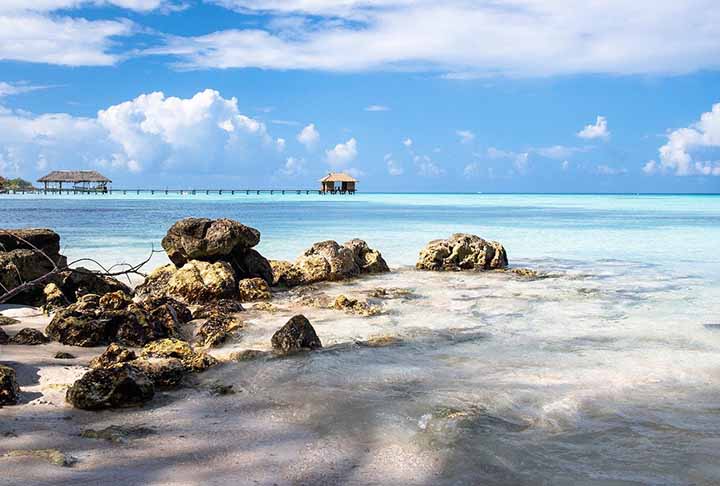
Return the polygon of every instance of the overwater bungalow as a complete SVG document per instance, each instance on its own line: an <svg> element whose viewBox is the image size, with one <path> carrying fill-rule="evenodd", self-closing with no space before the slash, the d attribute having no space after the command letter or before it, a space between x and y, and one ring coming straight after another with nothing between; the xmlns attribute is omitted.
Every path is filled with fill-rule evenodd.
<svg viewBox="0 0 720 486"><path fill-rule="evenodd" d="M346 173L338 172L331 172L320 180L321 184L321 193L348 193L352 194L355 193L358 180Z"/></svg>
<svg viewBox="0 0 720 486"><path fill-rule="evenodd" d="M96 171L90 170L81 170L77 171L67 170L54 171L42 177L36 182L43 183L45 192L61 191L98 192L108 192L108 185L113 181Z"/></svg>

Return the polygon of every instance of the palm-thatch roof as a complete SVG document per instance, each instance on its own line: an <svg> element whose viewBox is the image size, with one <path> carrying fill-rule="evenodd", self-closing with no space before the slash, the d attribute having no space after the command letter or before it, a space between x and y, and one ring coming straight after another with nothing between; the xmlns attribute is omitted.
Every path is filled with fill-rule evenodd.
<svg viewBox="0 0 720 486"><path fill-rule="evenodd" d="M358 182L358 180L354 178L350 175L346 173L338 172L334 172L336 173L331 172L326 176L321 179L320 182Z"/></svg>
<svg viewBox="0 0 720 486"><path fill-rule="evenodd" d="M81 170L79 171L63 170L53 171L45 176L41 177L37 182L71 182L75 183L82 182L111 183L112 181L98 172L91 170Z"/></svg>

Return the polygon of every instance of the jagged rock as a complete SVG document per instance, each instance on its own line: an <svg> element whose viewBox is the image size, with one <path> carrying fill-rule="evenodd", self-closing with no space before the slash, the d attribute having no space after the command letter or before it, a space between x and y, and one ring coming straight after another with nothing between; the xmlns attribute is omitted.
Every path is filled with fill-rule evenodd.
<svg viewBox="0 0 720 486"><path fill-rule="evenodd" d="M213 262L229 258L234 252L241 253L252 248L260 242L260 232L253 228L248 227L236 221L225 219L212 220L203 218L186 218L175 223L168 231L162 241L162 245L171 261L178 267L185 265L188 261L196 260Z"/></svg>
<svg viewBox="0 0 720 486"><path fill-rule="evenodd" d="M88 347L108 344L113 341L130 346L141 346L151 341L167 337L170 332L165 319L154 319L155 313L144 310L148 308L133 302L125 293L119 291L105 294L102 298L92 294L84 295L75 303L57 312L48 326L46 331L51 338L64 344Z"/></svg>
<svg viewBox="0 0 720 486"><path fill-rule="evenodd" d="M189 371L201 371L217 364L217 360L211 356L204 352L195 352L189 343L177 339L169 338L150 343L144 347L141 356L149 358L153 357L160 358L178 358Z"/></svg>
<svg viewBox="0 0 720 486"><path fill-rule="evenodd" d="M167 287L168 294L190 304L197 304L226 298L230 298L236 294L236 280L231 266L225 262L218 262L212 263L192 260L176 271L169 280Z"/></svg>
<svg viewBox="0 0 720 486"><path fill-rule="evenodd" d="M296 315L289 320L285 325L272 336L271 341L273 350L281 354L285 354L305 350L314 350L322 347L321 342L312 326L305 316L301 315Z"/></svg>
<svg viewBox="0 0 720 486"><path fill-rule="evenodd" d="M17 403L19 397L20 389L16 381L15 369L0 364L0 407L3 405L13 405Z"/></svg>
<svg viewBox="0 0 720 486"><path fill-rule="evenodd" d="M292 262L281 260L270 260L269 262L272 268L273 276L272 286L279 286L294 287L302 284L303 280L302 275Z"/></svg>
<svg viewBox="0 0 720 486"><path fill-rule="evenodd" d="M193 311L193 318L197 319L204 318L208 318L215 315L227 315L246 311L245 309L238 300L222 299L220 300L199 306Z"/></svg>
<svg viewBox="0 0 720 486"><path fill-rule="evenodd" d="M25 328L17 332L9 341L10 344L23 345L38 345L45 344L49 342L49 338L40 331L36 329L30 328Z"/></svg>
<svg viewBox="0 0 720 486"><path fill-rule="evenodd" d="M353 252L353 257L360 269L360 273L381 273L388 272L389 268L379 251L371 249L364 240L354 239L347 242L342 245L348 248Z"/></svg>
<svg viewBox="0 0 720 486"><path fill-rule="evenodd" d="M88 410L95 410L107 408L117 408L139 406L152 399L155 392L154 383L144 372L129 364L125 363L114 367L93 369L86 373L69 388L66 395L66 400L76 408Z"/></svg>
<svg viewBox="0 0 720 486"><path fill-rule="evenodd" d="M7 229L0 233L0 251L4 252L8 252L19 249L38 249L44 252L51 257L58 256L60 249L60 236L55 232L49 229Z"/></svg>
<svg viewBox="0 0 720 486"><path fill-rule="evenodd" d="M102 354L94 358L90 361L89 366L94 369L111 367L115 365L132 361L136 359L137 357L134 351L121 346L116 343L111 343Z"/></svg>
<svg viewBox="0 0 720 486"><path fill-rule="evenodd" d="M484 270L505 268L508 263L506 251L500 243L486 240L474 235L464 234L454 234L449 239L430 241L420 253L416 266L418 269L441 271L477 270Z"/></svg>
<svg viewBox="0 0 720 486"><path fill-rule="evenodd" d="M0 316L0 327L3 326L8 326L20 324L20 321L16 319L5 316Z"/></svg>
<svg viewBox="0 0 720 486"><path fill-rule="evenodd" d="M54 268L53 263L44 255L40 251L28 249L16 249L8 252L0 252L0 285L7 289L13 289L24 283L37 279L51 272ZM43 286L36 286L25 290L11 299L7 303L37 306L43 305L44 301ZM57 265L62 266L66 264L64 257L57 256Z"/></svg>
<svg viewBox="0 0 720 486"><path fill-rule="evenodd" d="M252 308L253 310L262 311L273 313L278 312L280 309L275 305L269 302L259 302L255 304L254 304Z"/></svg>
<svg viewBox="0 0 720 486"><path fill-rule="evenodd" d="M70 303L76 302L81 297L88 294L93 294L101 296L111 292L122 292L128 295L132 295L132 290L125 284L114 278L108 276L104 276L90 270L80 267L70 271L62 272L56 283L59 288Z"/></svg>
<svg viewBox="0 0 720 486"><path fill-rule="evenodd" d="M70 304L69 300L58 286L54 283L49 283L44 287L43 291L45 298L45 305L43 306L43 310L47 315L58 309L63 308Z"/></svg>
<svg viewBox="0 0 720 486"><path fill-rule="evenodd" d="M196 372L200 372L205 370L218 364L218 360L206 352L202 351L197 353L196 353L188 363L184 363L189 369L191 371Z"/></svg>
<svg viewBox="0 0 720 486"><path fill-rule="evenodd" d="M232 332L238 329L242 326L242 322L225 315L213 315L202 325L198 331L197 336L200 340L203 346L210 347L218 346L226 341L231 336Z"/></svg>
<svg viewBox="0 0 720 486"><path fill-rule="evenodd" d="M142 284L138 285L135 290L135 296L139 299L143 300L153 298L159 298L167 296L167 287L171 278L177 269L173 264L169 264L157 268L148 275Z"/></svg>
<svg viewBox="0 0 720 486"><path fill-rule="evenodd" d="M179 358L165 358L150 357L146 358L140 358L133 361L129 364L143 371L153 382L157 389L171 389L177 387L181 382L187 371L187 368Z"/></svg>
<svg viewBox="0 0 720 486"><path fill-rule="evenodd" d="M367 302L345 296L341 294L334 300L332 307L338 310L342 310L349 313L367 316L371 316L376 315L382 312L382 309L378 306L374 306L367 303Z"/></svg>
<svg viewBox="0 0 720 486"><path fill-rule="evenodd" d="M54 356L55 359L74 359L77 357L76 356L66 352L57 352Z"/></svg>
<svg viewBox="0 0 720 486"><path fill-rule="evenodd" d="M248 302L266 300L270 300L272 297L270 289L266 281L261 278L248 278L239 281L238 287L239 295L239 299L243 302Z"/></svg>
<svg viewBox="0 0 720 486"><path fill-rule="evenodd" d="M527 268L514 268L509 271L517 276L528 279L537 279L539 276L538 272L535 270Z"/></svg>
<svg viewBox="0 0 720 486"><path fill-rule="evenodd" d="M9 337L5 331L1 328L0 329L0 345L4 345L9 343Z"/></svg>
<svg viewBox="0 0 720 486"><path fill-rule="evenodd" d="M232 266L238 279L251 278L261 278L270 286L273 281L273 270L270 262L254 249L234 253L228 261Z"/></svg>
<svg viewBox="0 0 720 486"><path fill-rule="evenodd" d="M375 298L384 299L409 298L413 296L413 292L411 290L402 288L386 288L378 287L368 291L368 296Z"/></svg>
<svg viewBox="0 0 720 486"><path fill-rule="evenodd" d="M190 311L186 305L170 297L153 297L137 303L147 313L149 321L153 322L167 330L167 335L171 337L179 334L179 329L181 325L190 321L193 317Z"/></svg>

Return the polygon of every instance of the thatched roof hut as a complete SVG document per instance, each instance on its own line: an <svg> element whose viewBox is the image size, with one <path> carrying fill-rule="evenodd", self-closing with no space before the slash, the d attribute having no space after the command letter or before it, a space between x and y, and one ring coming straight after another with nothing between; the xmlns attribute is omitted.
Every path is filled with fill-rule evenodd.
<svg viewBox="0 0 720 486"><path fill-rule="evenodd" d="M343 193L347 192L352 193L356 192L356 185L359 181L347 173L339 172L330 172L320 180L321 184L321 190L324 194L328 192L333 193L339 192Z"/></svg>
<svg viewBox="0 0 720 486"><path fill-rule="evenodd" d="M45 190L52 189L63 190L63 184L72 185L71 190L94 191L106 191L108 184L112 182L111 180L98 172L93 170L60 170L54 171L40 178L37 182L43 183Z"/></svg>

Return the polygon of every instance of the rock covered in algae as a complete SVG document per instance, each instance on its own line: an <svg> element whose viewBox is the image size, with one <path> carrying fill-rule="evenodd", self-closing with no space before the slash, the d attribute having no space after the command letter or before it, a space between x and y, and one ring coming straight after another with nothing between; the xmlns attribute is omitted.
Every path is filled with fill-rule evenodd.
<svg viewBox="0 0 720 486"><path fill-rule="evenodd" d="M115 365L132 361L137 359L135 352L116 343L111 343L102 354L94 358L90 361L89 366L94 369L111 367Z"/></svg>
<svg viewBox="0 0 720 486"><path fill-rule="evenodd" d="M167 285L168 294L190 304L199 304L221 299L232 298L237 292L235 275L231 266L226 262L217 262L213 263L191 260L172 274Z"/></svg>
<svg viewBox="0 0 720 486"><path fill-rule="evenodd" d="M421 251L415 267L423 270L446 271L475 270L485 270L505 268L508 264L506 249L499 243L492 241L487 241L475 235L458 233L453 235L448 239L431 241Z"/></svg>
<svg viewBox="0 0 720 486"><path fill-rule="evenodd" d="M16 381L16 374L14 369L0 364L0 406L5 405L13 405L17 403L19 398L20 389Z"/></svg>
<svg viewBox="0 0 720 486"><path fill-rule="evenodd" d="M270 300L272 296L270 289L266 281L261 278L249 278L240 280L238 285L239 299L243 302L248 302Z"/></svg>
<svg viewBox="0 0 720 486"><path fill-rule="evenodd" d="M271 341L273 350L281 354L286 354L306 350L312 350L322 348L322 344L313 327L306 317L302 315L296 315L289 320L285 325L272 336Z"/></svg>
<svg viewBox="0 0 720 486"><path fill-rule="evenodd" d="M120 408L140 406L153 398L155 391L153 381L142 371L128 363L124 363L108 368L100 368L90 370L72 385L67 391L66 400L76 408L88 410L96 410L110 408Z"/></svg>
<svg viewBox="0 0 720 486"><path fill-rule="evenodd" d="M9 341L10 344L23 345L38 345L45 344L49 342L49 338L40 331L36 329L30 328L24 328L17 332Z"/></svg>

